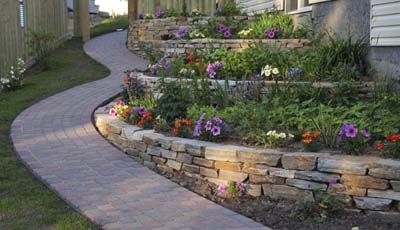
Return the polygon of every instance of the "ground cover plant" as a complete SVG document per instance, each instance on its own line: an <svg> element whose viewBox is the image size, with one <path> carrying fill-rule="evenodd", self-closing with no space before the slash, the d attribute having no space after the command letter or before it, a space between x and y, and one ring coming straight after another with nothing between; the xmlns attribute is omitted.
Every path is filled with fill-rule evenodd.
<svg viewBox="0 0 400 230"><path fill-rule="evenodd" d="M150 66L150 73L163 79L176 78L174 82L161 80L161 96L155 99L152 114L159 119L151 126L175 136L180 134L174 127L175 121L185 119L191 122L192 138L216 142L229 141L249 145L276 148L284 148L297 151L302 149L310 151L332 150L354 155L363 154L383 154L389 157L400 157L397 149L399 140L391 137L399 134L400 93L393 87L399 82L380 83L366 89L360 86L361 80L368 79L364 74L369 74L368 63L364 60L365 48L361 40L338 40L330 37L325 42L316 42L311 49L305 51L285 50L255 46L240 52L232 52L226 49L212 50L167 59ZM136 106L141 106L151 95L136 95L135 100ZM317 86L320 81L330 82L328 87ZM164 127L158 128L158 123L162 123ZM265 81L270 81L269 85L265 87Z"/></svg>
<svg viewBox="0 0 400 230"><path fill-rule="evenodd" d="M103 20L99 25L94 26L91 30L91 37L94 37L116 31L118 29L128 29L128 24L129 26L128 20L128 16L126 15L118 15Z"/></svg>

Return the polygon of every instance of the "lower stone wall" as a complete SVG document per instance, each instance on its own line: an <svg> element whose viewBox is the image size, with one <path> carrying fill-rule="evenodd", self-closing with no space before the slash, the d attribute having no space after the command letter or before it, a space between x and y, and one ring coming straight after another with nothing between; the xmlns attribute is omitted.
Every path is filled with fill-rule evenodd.
<svg viewBox="0 0 400 230"><path fill-rule="evenodd" d="M237 146L220 144L181 138L170 137L157 133L153 130L144 130L136 126L130 125L107 114L103 108L99 108L95 113L95 122L101 134L114 144L122 149L128 154L142 159L145 165L151 168L156 167L164 171L176 171L216 184L226 184L230 181L240 181L246 184L247 193L253 196L268 196L274 199L301 199L313 201L319 192L333 192L350 207L365 210L391 211L400 212L400 161L363 156L355 157L322 153L293 152L288 153L270 149L259 149Z"/></svg>
<svg viewBox="0 0 400 230"><path fill-rule="evenodd" d="M144 57L143 47L150 48L154 50L163 52L167 54L175 53L180 54L188 54L199 51L203 51L207 49L211 49L224 47L230 50L235 51L240 51L247 48L251 45L261 45L267 47L274 47L282 49L294 49L303 50L308 48L310 43L308 39L195 39L191 40L151 40L143 41L133 40L129 41L128 45L128 49Z"/></svg>

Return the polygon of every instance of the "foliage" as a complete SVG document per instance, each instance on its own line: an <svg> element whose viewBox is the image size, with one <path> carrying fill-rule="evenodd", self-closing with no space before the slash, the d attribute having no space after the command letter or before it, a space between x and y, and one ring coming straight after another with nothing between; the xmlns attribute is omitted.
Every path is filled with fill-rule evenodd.
<svg viewBox="0 0 400 230"><path fill-rule="evenodd" d="M39 67L45 71L50 69L51 65L50 64L51 59L50 58L50 52L54 50L56 47L56 37L54 33L50 32L34 31L30 31L29 34L29 38L28 42L29 50L30 55L33 56L36 63Z"/></svg>
<svg viewBox="0 0 400 230"><path fill-rule="evenodd" d="M133 73L132 77L131 74L132 73L127 72L127 76L123 78L124 86L123 84L124 90L125 93L126 91L128 98L126 99L131 100L132 100L140 98L144 96L144 90L143 86L138 79L137 73Z"/></svg>
<svg viewBox="0 0 400 230"><path fill-rule="evenodd" d="M270 38L272 39L277 38L291 38L295 33L295 28L291 16L283 12L277 10L269 12L267 10L266 12L258 16L255 21L249 24L248 28L252 30L249 36L251 38L255 38L259 39ZM269 36L268 32L274 32L274 36ZM269 30L274 28L276 29L275 31Z"/></svg>
<svg viewBox="0 0 400 230"><path fill-rule="evenodd" d="M188 119L176 119L174 123L174 126L172 132L171 130L171 134L174 136L185 137L191 137L192 131L192 122Z"/></svg>
<svg viewBox="0 0 400 230"><path fill-rule="evenodd" d="M21 58L17 59L17 64L15 67L11 65L10 69L3 78L0 78L0 92L3 91L12 91L21 88L23 85L24 75L26 70L25 67L25 63Z"/></svg>
<svg viewBox="0 0 400 230"><path fill-rule="evenodd" d="M234 0L228 0L224 5L222 8L217 9L217 11L216 15L219 16L235 16L244 15L244 13L242 13L240 8L238 6Z"/></svg>
<svg viewBox="0 0 400 230"><path fill-rule="evenodd" d="M301 141L306 151L314 152L318 152L320 150L321 146L320 140L321 134L321 132L319 131L312 131L306 130L302 135L302 139Z"/></svg>
<svg viewBox="0 0 400 230"><path fill-rule="evenodd" d="M129 24L128 21L128 16L126 15L118 15L105 19L99 24L90 29L91 37L95 37L112 32L116 31L118 29L128 29Z"/></svg>
<svg viewBox="0 0 400 230"><path fill-rule="evenodd" d="M179 17L180 15L180 14L176 9L172 8L168 9L165 9L164 12L163 18L164 16L164 18L175 17Z"/></svg>
<svg viewBox="0 0 400 230"><path fill-rule="evenodd" d="M92 81L100 79L109 75L109 70L91 59L84 53L81 42L75 38L68 41L60 48L51 53L53 64L52 68L47 72L27 71L24 83L24 90L12 91L0 94L0 147L0 212L1 220L0 229L56 229L65 230L70 229L79 230L100 229L87 218L71 208L52 191L31 175L22 164L14 150L10 137L10 127L13 121L22 111L41 100L64 90Z"/></svg>
<svg viewBox="0 0 400 230"><path fill-rule="evenodd" d="M365 149L370 138L370 134L365 130L359 130L356 126L352 124L344 123L342 128L339 133L339 138L341 146L344 152L349 154L353 154L357 155L363 153Z"/></svg>
<svg viewBox="0 0 400 230"><path fill-rule="evenodd" d="M219 185L217 189L219 194L222 195L223 195L229 198L237 199L243 195L245 193L246 189L244 184L240 182L236 182L230 181L229 180L228 185L222 184Z"/></svg>
<svg viewBox="0 0 400 230"><path fill-rule="evenodd" d="M376 149L379 151L383 151L384 155L388 157L399 158L400 158L400 134L389 134L386 139L386 140L377 144Z"/></svg>
<svg viewBox="0 0 400 230"><path fill-rule="evenodd" d="M190 105L191 101L190 92L187 86L178 82L163 82L161 88L162 95L157 101L157 108L155 109L155 113L164 119L171 125L177 118L187 118L187 109Z"/></svg>

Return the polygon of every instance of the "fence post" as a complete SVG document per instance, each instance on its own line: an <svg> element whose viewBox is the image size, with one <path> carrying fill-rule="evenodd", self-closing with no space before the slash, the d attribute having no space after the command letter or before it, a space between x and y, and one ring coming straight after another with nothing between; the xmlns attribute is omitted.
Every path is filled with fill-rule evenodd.
<svg viewBox="0 0 400 230"><path fill-rule="evenodd" d="M137 12L138 14L138 1L136 0L128 0L128 19L129 23L130 23L135 20L136 20L138 16Z"/></svg>
<svg viewBox="0 0 400 230"><path fill-rule="evenodd" d="M80 0L81 5L80 8L80 21L82 38L83 42L86 42L90 40L90 28L89 9L89 1L87 0Z"/></svg>

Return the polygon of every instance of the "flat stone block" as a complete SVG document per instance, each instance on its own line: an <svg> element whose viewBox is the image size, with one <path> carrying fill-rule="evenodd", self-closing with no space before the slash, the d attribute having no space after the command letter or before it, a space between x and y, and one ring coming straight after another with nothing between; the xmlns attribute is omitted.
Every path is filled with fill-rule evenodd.
<svg viewBox="0 0 400 230"><path fill-rule="evenodd" d="M341 183L348 186L353 186L361 188L371 188L381 190L385 190L389 188L389 185L387 180L376 178L370 176L366 176L346 175L342 175L341 179Z"/></svg>
<svg viewBox="0 0 400 230"><path fill-rule="evenodd" d="M164 135L156 133L152 133L154 134L147 134L143 135L143 142L149 145L158 146L159 146L159 139L163 137Z"/></svg>
<svg viewBox="0 0 400 230"><path fill-rule="evenodd" d="M172 151L163 149L159 150L161 151L161 156L165 158L172 159L176 159L177 157L177 152Z"/></svg>
<svg viewBox="0 0 400 230"><path fill-rule="evenodd" d="M283 154L275 150L270 149L262 150L249 149L247 150L242 150L238 151L238 157L241 162L255 163L266 164L270 166L277 166L279 163L282 155Z"/></svg>
<svg viewBox="0 0 400 230"><path fill-rule="evenodd" d="M396 160L386 159L380 159L375 161L374 161L372 165L369 167L369 171L368 174L375 177L388 179L399 180L400 180L400 161Z"/></svg>
<svg viewBox="0 0 400 230"><path fill-rule="evenodd" d="M400 192L396 192L392 190L380 191L382 190L369 189L368 192L368 197L372 197L381 198L390 199L400 201Z"/></svg>
<svg viewBox="0 0 400 230"><path fill-rule="evenodd" d="M257 175L267 175L270 167L265 165L257 165L246 163L245 163L242 171L246 173Z"/></svg>
<svg viewBox="0 0 400 230"><path fill-rule="evenodd" d="M148 146L147 151L146 150L147 154L154 156L156 156L160 157L161 155L161 148L152 146L150 146L152 145Z"/></svg>
<svg viewBox="0 0 400 230"><path fill-rule="evenodd" d="M220 169L231 171L240 172L242 167L242 163L228 162L219 161L215 161L215 168Z"/></svg>
<svg viewBox="0 0 400 230"><path fill-rule="evenodd" d="M400 192L400 181L391 180L390 183L391 186L394 191L399 192Z"/></svg>
<svg viewBox="0 0 400 230"><path fill-rule="evenodd" d="M274 184L285 184L285 178L280 177L268 176L264 176L251 174L250 173L249 178L250 183L255 184L267 184L265 183Z"/></svg>
<svg viewBox="0 0 400 230"><path fill-rule="evenodd" d="M378 211L389 210L392 202L392 200L388 199L375 198L365 197L353 197L354 200L357 208L365 210L374 210Z"/></svg>
<svg viewBox="0 0 400 230"><path fill-rule="evenodd" d="M207 168L201 167L200 168L200 174L206 177L213 178L217 178L218 176L218 170L214 169Z"/></svg>
<svg viewBox="0 0 400 230"><path fill-rule="evenodd" d="M324 172L328 172L344 174L361 175L365 175L367 171L367 167L365 163L361 162L356 159L352 158L348 159L342 156L334 158L319 158L318 161L318 167L317 165L318 170Z"/></svg>
<svg viewBox="0 0 400 230"><path fill-rule="evenodd" d="M160 157L153 156L152 159L152 161L156 163L156 164L160 164L164 165L167 161L167 159Z"/></svg>
<svg viewBox="0 0 400 230"><path fill-rule="evenodd" d="M289 178L286 180L286 184L292 186L302 189L309 190L313 190L324 191L326 190L328 186L325 184L318 183L309 181L296 179Z"/></svg>
<svg viewBox="0 0 400 230"><path fill-rule="evenodd" d="M180 171L182 168L182 163L169 159L167 162L167 166L177 171Z"/></svg>
<svg viewBox="0 0 400 230"><path fill-rule="evenodd" d="M240 149L241 148L237 146L221 145L218 145L210 147L206 147L205 152L205 158L209 160L223 161L236 162L240 162L237 155L238 149Z"/></svg>
<svg viewBox="0 0 400 230"><path fill-rule="evenodd" d="M238 182L242 182L244 181L248 178L248 174L245 173L235 172L224 170L219 170L219 179L230 181Z"/></svg>
<svg viewBox="0 0 400 230"><path fill-rule="evenodd" d="M305 201L312 202L314 202L313 192L307 190L303 190L293 187L285 185L276 185L264 184L263 187L264 195L268 196L273 199L282 199L297 200L301 199Z"/></svg>
<svg viewBox="0 0 400 230"><path fill-rule="evenodd" d="M183 170L190 173L194 173L198 174L200 171L200 167L195 165L185 164L183 164Z"/></svg>
<svg viewBox="0 0 400 230"><path fill-rule="evenodd" d="M295 174L295 178L298 179L308 180L320 182L335 183L339 181L340 179L340 175L336 174L332 174L319 172L315 171L296 171Z"/></svg>
<svg viewBox="0 0 400 230"><path fill-rule="evenodd" d="M282 162L283 168L293 170L308 170L310 171L315 169L316 168L316 164L317 158L315 155L304 153L290 153L282 156Z"/></svg>
<svg viewBox="0 0 400 230"><path fill-rule="evenodd" d="M211 168L215 167L214 166L214 162L216 161L209 160L202 158L194 157L193 159L193 163L197 165L206 167Z"/></svg>
<svg viewBox="0 0 400 230"><path fill-rule="evenodd" d="M190 155L185 153L178 153L177 156L176 160L179 162L187 164L192 164L193 158L194 157Z"/></svg>
<svg viewBox="0 0 400 230"><path fill-rule="evenodd" d="M262 195L262 187L261 185L249 184L244 185L246 186L246 193L254 197L258 197Z"/></svg>
<svg viewBox="0 0 400 230"><path fill-rule="evenodd" d="M330 184L328 190L335 193L351 195L358 196L365 196L367 192L367 189L364 188L360 188L352 186L348 186L340 184Z"/></svg>
<svg viewBox="0 0 400 230"><path fill-rule="evenodd" d="M269 175L278 177L289 178L294 178L295 174L296 171L294 170L289 170L278 168L269 168Z"/></svg>

